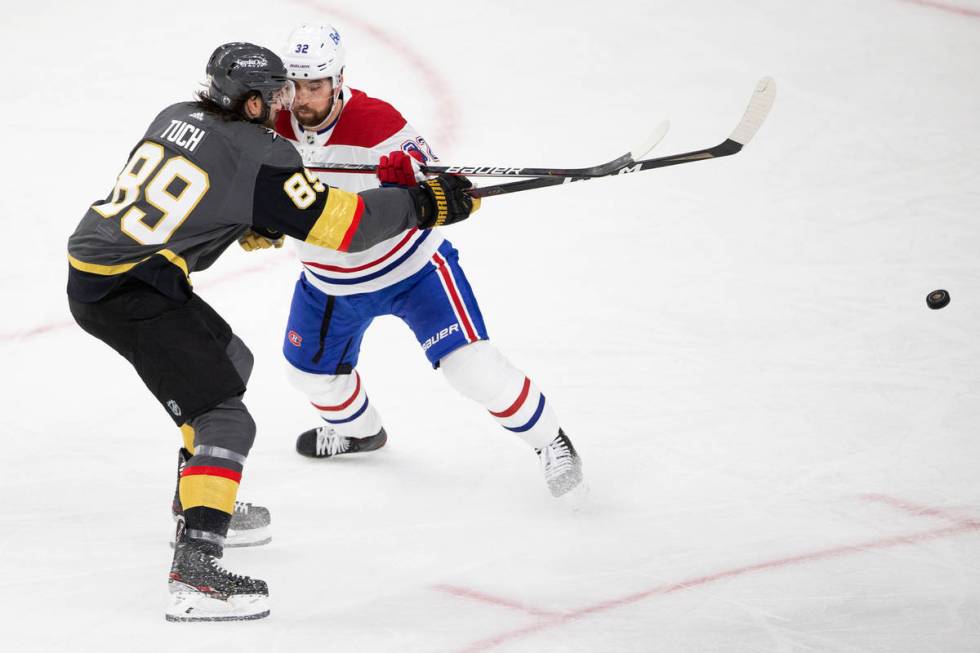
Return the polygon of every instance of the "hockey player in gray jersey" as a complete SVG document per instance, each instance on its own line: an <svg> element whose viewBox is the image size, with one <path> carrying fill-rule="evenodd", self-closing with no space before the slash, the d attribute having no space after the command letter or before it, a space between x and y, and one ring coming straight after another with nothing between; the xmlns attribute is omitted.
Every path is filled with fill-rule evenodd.
<svg viewBox="0 0 980 653"><path fill-rule="evenodd" d="M235 506L243 467L255 436L255 424L242 401L252 366L252 354L227 323L191 289L189 274L208 268L228 246L239 240L246 249L280 243L284 236L340 251L361 251L410 227L424 228L465 220L476 206L464 192L470 183L463 178L441 177L408 189L381 189L354 194L325 186L304 168L296 149L269 129L277 111L289 105L293 88L280 59L271 51L249 43L228 43L217 48L207 64L208 87L195 102L178 103L159 113L132 152L109 197L91 205L68 242L68 302L77 324L125 357L184 434L191 456L183 461L178 483L179 522L169 585L171 597L166 619L177 621L258 619L269 614L265 582L228 572L218 563Z"/></svg>

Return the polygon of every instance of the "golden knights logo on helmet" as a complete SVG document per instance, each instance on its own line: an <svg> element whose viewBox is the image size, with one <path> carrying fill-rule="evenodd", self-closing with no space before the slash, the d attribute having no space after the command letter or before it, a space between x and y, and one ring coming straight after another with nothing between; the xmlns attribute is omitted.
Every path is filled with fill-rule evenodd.
<svg viewBox="0 0 980 653"><path fill-rule="evenodd" d="M267 104L271 104L275 96L288 82L286 71L281 60L276 54L264 47L244 42L234 42L221 45L213 52L206 68L208 84L208 94L212 100L218 102L227 107L242 101L250 92L259 92Z"/></svg>
<svg viewBox="0 0 980 653"><path fill-rule="evenodd" d="M243 67L264 67L268 65L268 62L265 58L255 57L250 59L239 59L235 62L238 66Z"/></svg>

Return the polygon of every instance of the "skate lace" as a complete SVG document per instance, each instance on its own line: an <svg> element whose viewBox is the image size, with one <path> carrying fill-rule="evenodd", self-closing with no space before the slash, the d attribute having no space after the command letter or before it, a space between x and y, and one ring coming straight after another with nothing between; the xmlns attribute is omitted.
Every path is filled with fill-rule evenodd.
<svg viewBox="0 0 980 653"><path fill-rule="evenodd" d="M550 480L560 476L572 468L574 463L572 454L562 439L557 438L539 452L540 458L546 479Z"/></svg>
<svg viewBox="0 0 980 653"><path fill-rule="evenodd" d="M209 556L208 561L210 565L216 573L230 579L237 581L247 581L252 580L247 576L234 573L228 570L221 565L216 557Z"/></svg>
<svg viewBox="0 0 980 653"><path fill-rule="evenodd" d="M240 513L247 516L252 504L239 501L235 500L234 513Z"/></svg>
<svg viewBox="0 0 980 653"><path fill-rule="evenodd" d="M317 455L324 456L332 456L347 451L349 444L348 438L341 436L331 427L324 426L317 429L317 434L316 449Z"/></svg>

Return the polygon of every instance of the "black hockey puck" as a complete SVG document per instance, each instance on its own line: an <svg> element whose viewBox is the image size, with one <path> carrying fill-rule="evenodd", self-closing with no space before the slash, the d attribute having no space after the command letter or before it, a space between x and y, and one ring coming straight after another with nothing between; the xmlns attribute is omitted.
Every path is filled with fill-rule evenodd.
<svg viewBox="0 0 980 653"><path fill-rule="evenodd" d="M930 309L938 310L946 306L950 303L950 295L946 290L940 289L931 292L927 296L927 304Z"/></svg>

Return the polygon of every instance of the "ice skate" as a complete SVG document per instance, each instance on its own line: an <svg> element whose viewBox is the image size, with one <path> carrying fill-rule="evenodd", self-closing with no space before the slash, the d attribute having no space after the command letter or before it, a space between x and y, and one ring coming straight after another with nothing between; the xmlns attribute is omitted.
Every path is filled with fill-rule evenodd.
<svg viewBox="0 0 980 653"><path fill-rule="evenodd" d="M225 548L233 548L265 545L271 541L271 515L269 510L265 507L246 502L236 501L224 545ZM172 508L173 519L177 520L182 516L183 512L179 496L179 481L181 472L192 455L183 447L179 452L177 476L178 480L178 488L175 492ZM175 543L171 541L171 548Z"/></svg>
<svg viewBox="0 0 980 653"><path fill-rule="evenodd" d="M303 432L298 438L296 444L296 451L302 455L313 458L328 458L339 455L377 450L386 444L387 438L386 432L383 427L376 435L363 438L357 438L341 436L329 424Z"/></svg>
<svg viewBox="0 0 980 653"><path fill-rule="evenodd" d="M574 507L578 507L588 494L588 487L583 478L581 461L570 440L560 429L559 434L545 447L537 450L542 471L552 496L571 503Z"/></svg>
<svg viewBox="0 0 980 653"><path fill-rule="evenodd" d="M165 616L168 621L227 621L260 619L269 615L268 588L264 581L232 573L222 567L218 561L223 551L218 544L202 540L189 539L179 535L169 579L170 600ZM179 525L178 533L183 530Z"/></svg>
<svg viewBox="0 0 980 653"><path fill-rule="evenodd" d="M236 501L224 546L230 548L257 546L268 544L271 540L271 518L270 511L265 507L246 502Z"/></svg>

